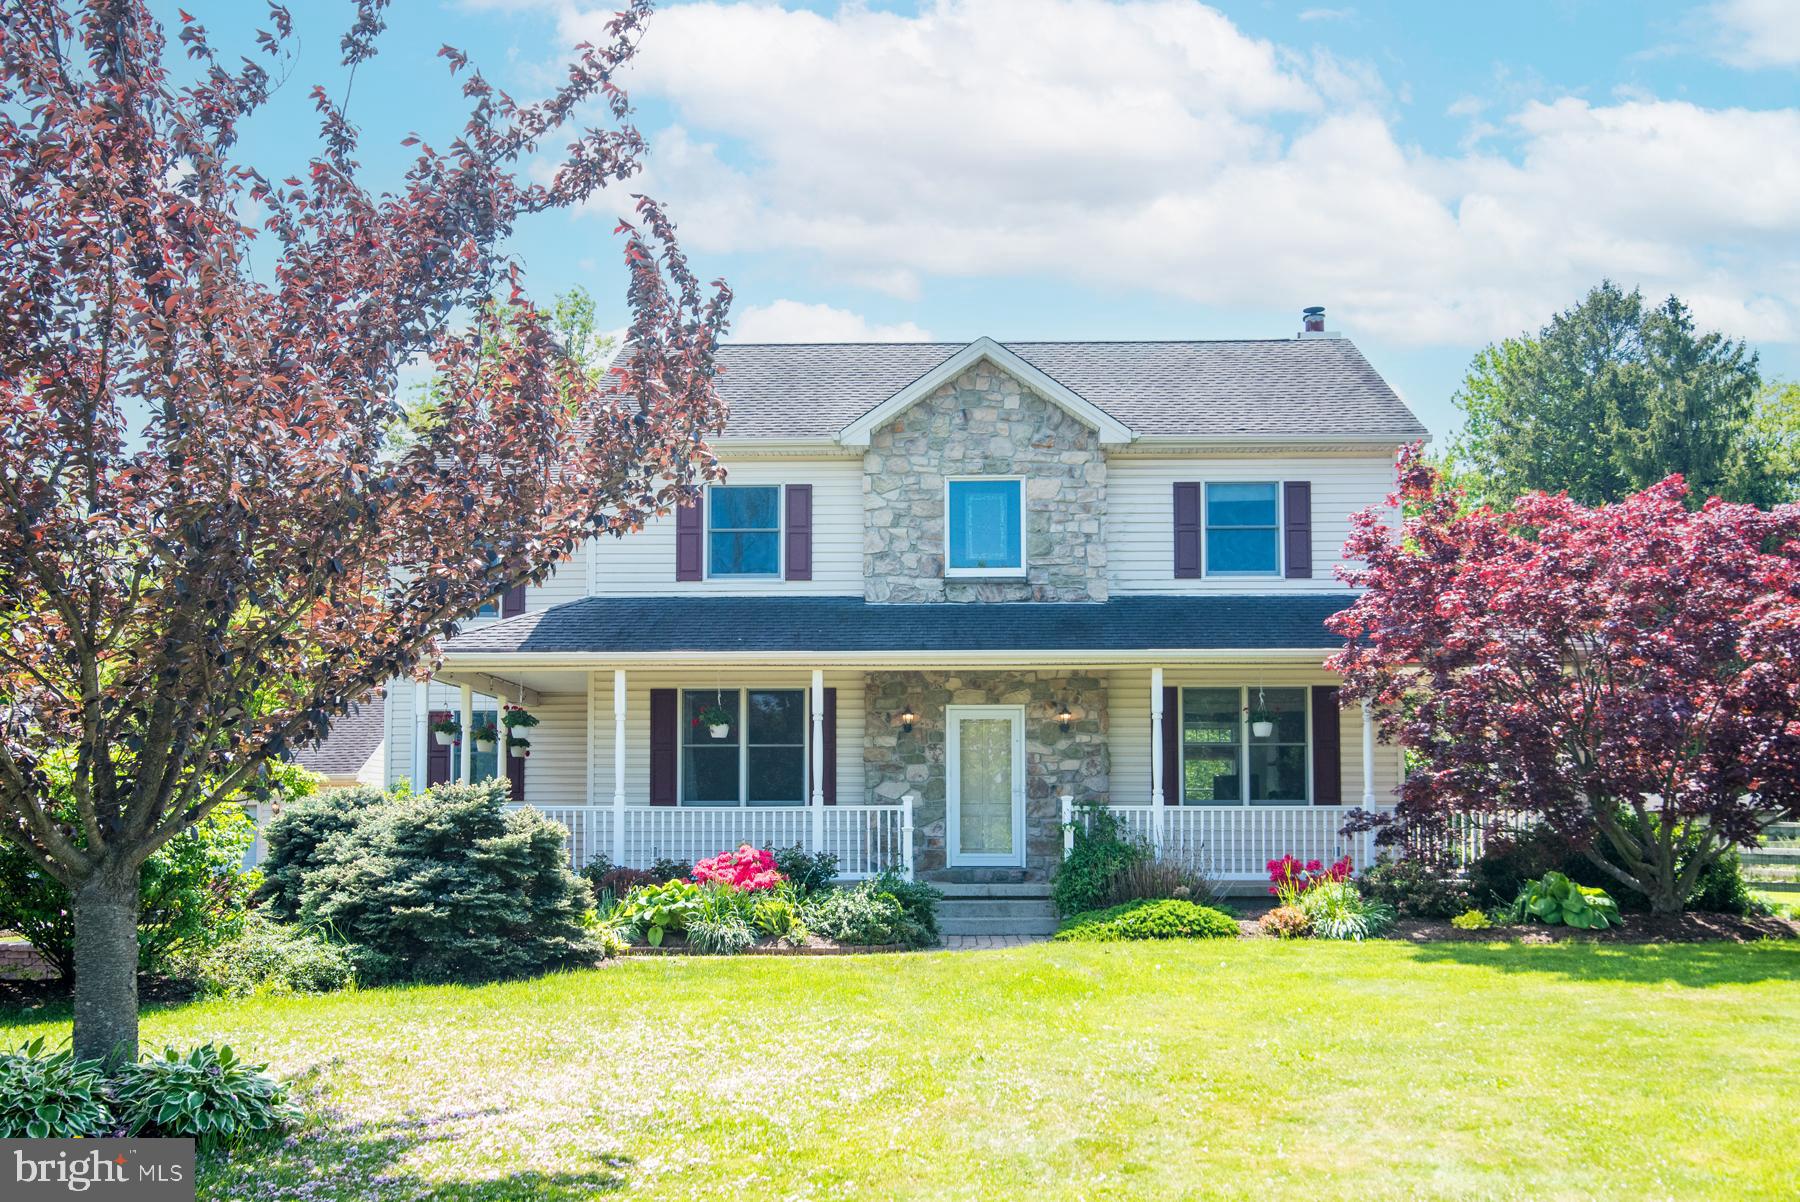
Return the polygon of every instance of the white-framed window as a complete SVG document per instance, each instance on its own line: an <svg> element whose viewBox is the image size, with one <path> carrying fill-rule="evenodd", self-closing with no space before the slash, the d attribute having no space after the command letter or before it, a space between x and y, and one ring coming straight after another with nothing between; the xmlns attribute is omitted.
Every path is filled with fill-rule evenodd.
<svg viewBox="0 0 1800 1202"><path fill-rule="evenodd" d="M1282 573L1282 489L1279 482L1228 482L1206 482L1204 486L1204 568L1206 576L1262 576L1279 577Z"/></svg>
<svg viewBox="0 0 1800 1202"><path fill-rule="evenodd" d="M782 574L782 487L778 485L710 485L706 491L707 532L707 574L709 578L780 578Z"/></svg>
<svg viewBox="0 0 1800 1202"><path fill-rule="evenodd" d="M1311 719L1307 687L1195 686L1181 688L1179 706L1182 804L1245 805L1306 804L1310 801ZM1258 735L1259 722L1268 722L1267 733Z"/></svg>
<svg viewBox="0 0 1800 1202"><path fill-rule="evenodd" d="M678 797L681 805L701 807L759 806L799 806L807 803L810 728L806 689L716 688L681 691L681 749L678 772ZM725 732L715 735L712 719L723 714Z"/></svg>
<svg viewBox="0 0 1800 1202"><path fill-rule="evenodd" d="M1026 575L1024 481L1019 477L982 476L978 477L953 477L946 479L945 576L985 577Z"/></svg>

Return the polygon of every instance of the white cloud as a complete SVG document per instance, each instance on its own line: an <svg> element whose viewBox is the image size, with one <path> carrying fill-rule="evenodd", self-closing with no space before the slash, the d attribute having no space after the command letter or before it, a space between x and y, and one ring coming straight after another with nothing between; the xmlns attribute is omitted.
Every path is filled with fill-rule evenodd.
<svg viewBox="0 0 1800 1202"><path fill-rule="evenodd" d="M1255 39L1194 0L939 0L910 17L850 6L830 16L763 3L681 5L658 12L626 86L670 105L672 126L651 132L652 156L640 186L670 203L692 251L781 255L833 279L912 300L935 279L1016 277L1148 290L1212 305L1285 308L1327 301L1336 327L1419 343L1464 344L1534 326L1604 276L1692 298L1700 319L1761 340L1800 339L1800 110L1717 109L1635 96L1598 104L1566 97L1455 105L1476 127L1455 154L1428 155L1399 136L1385 85L1372 66ZM565 36L590 36L602 15L564 11Z"/></svg>
<svg viewBox="0 0 1800 1202"><path fill-rule="evenodd" d="M1354 17L1356 13L1355 8L1308 8L1298 13L1298 19L1303 22L1348 20Z"/></svg>
<svg viewBox="0 0 1800 1202"><path fill-rule="evenodd" d="M1723 61L1743 68L1800 67L1800 4L1792 0L1721 0L1703 11L1702 18L1715 34L1714 54Z"/></svg>
<svg viewBox="0 0 1800 1202"><path fill-rule="evenodd" d="M922 342L931 340L930 332L913 323L877 324L850 310L786 299L778 299L768 304L747 306L734 316L730 340L741 342Z"/></svg>

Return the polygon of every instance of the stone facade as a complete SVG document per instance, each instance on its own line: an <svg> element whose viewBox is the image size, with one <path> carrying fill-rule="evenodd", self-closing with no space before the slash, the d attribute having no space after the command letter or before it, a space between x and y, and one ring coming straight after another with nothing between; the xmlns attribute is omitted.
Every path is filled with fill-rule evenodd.
<svg viewBox="0 0 1800 1202"><path fill-rule="evenodd" d="M1106 682L1103 677L1056 671L873 671L866 676L868 723L864 744L865 780L870 804L892 804L909 792L915 796L915 871L926 879L984 881L1046 880L1062 856L1060 795L1068 793L1078 802L1107 799L1109 788ZM1019 705L1025 709L1025 868L947 867L946 743L945 710L949 704ZM1066 734L1056 719L1062 704L1069 704L1073 719ZM911 732L902 731L899 715L910 708L918 717Z"/></svg>
<svg viewBox="0 0 1800 1202"><path fill-rule="evenodd" d="M1096 431L1059 406L1037 395L1009 374L983 360L874 432L863 462L865 599L872 602L1105 601L1108 590L1104 524L1106 513L1106 463ZM1027 575L1022 579L946 579L944 573L946 476L1023 476Z"/></svg>

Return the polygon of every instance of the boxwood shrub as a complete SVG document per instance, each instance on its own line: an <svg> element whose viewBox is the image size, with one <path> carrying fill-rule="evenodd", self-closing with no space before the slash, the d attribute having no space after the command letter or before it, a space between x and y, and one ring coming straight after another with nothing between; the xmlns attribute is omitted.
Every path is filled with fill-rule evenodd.
<svg viewBox="0 0 1800 1202"><path fill-rule="evenodd" d="M1236 919L1217 909L1178 899L1135 901L1104 909L1078 913L1063 922L1053 938L1057 941L1101 942L1156 939L1236 938L1240 933Z"/></svg>

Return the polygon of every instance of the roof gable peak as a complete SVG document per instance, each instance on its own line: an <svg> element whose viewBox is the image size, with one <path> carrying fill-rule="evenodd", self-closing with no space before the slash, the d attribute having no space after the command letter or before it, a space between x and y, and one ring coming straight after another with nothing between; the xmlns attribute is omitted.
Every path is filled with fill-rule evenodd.
<svg viewBox="0 0 1800 1202"><path fill-rule="evenodd" d="M847 447L868 447L874 430L984 360L1097 431L1102 445L1123 445L1132 441L1136 433L1112 416L990 337L984 336L973 341L935 367L843 427L838 434L838 441Z"/></svg>

